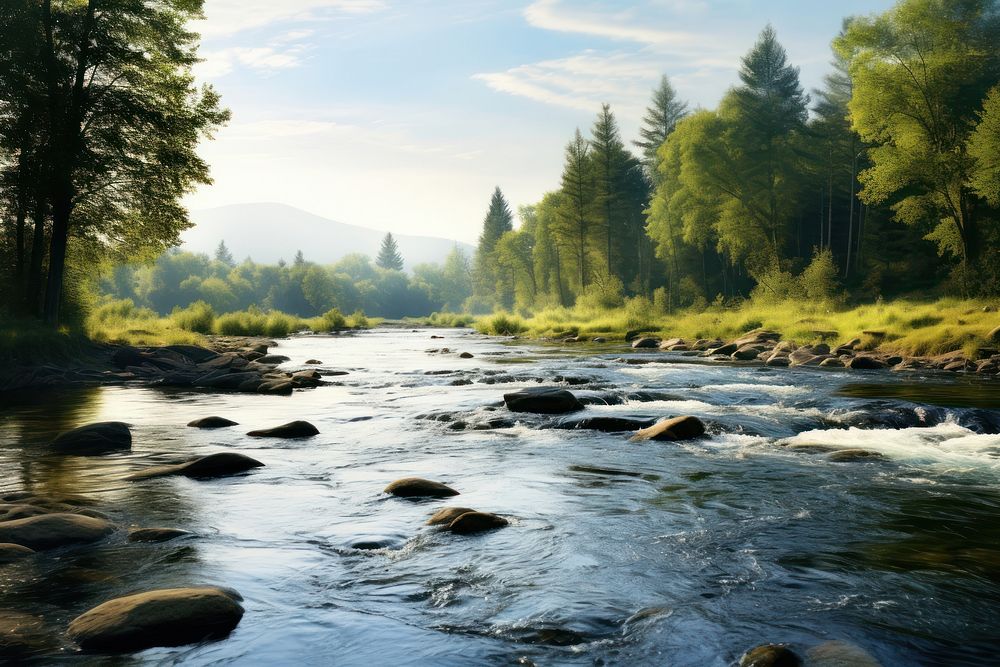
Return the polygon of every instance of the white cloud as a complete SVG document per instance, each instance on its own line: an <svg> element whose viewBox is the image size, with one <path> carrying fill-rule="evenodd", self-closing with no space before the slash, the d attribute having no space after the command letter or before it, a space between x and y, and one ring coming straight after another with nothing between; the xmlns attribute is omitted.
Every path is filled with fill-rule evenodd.
<svg viewBox="0 0 1000 667"><path fill-rule="evenodd" d="M231 72L238 66L244 66L260 71L267 72L299 66L302 61L301 57L305 50L303 46L298 45L291 47L266 46L262 47L233 47L202 53L204 60L195 67L196 77L207 79L218 78Z"/></svg>
<svg viewBox="0 0 1000 667"><path fill-rule="evenodd" d="M537 0L524 10L524 17L531 26L554 31L587 34L611 39L637 42L645 44L684 47L696 46L704 43L699 35L693 33L649 27L649 17L645 16L641 23L636 20L637 13L636 9L614 12L605 11L607 6L587 7L577 2L572 7L557 0ZM681 0L672 0L668 2L651 3L663 5L674 13L681 11L688 11L704 6L704 2L685 2Z"/></svg>
<svg viewBox="0 0 1000 667"><path fill-rule="evenodd" d="M313 21L345 14L352 15L373 13L384 9L387 5L381 0L206 0L205 11L206 20L195 22L193 28L204 36L209 37L230 35L250 29L266 26L279 22L296 21Z"/></svg>

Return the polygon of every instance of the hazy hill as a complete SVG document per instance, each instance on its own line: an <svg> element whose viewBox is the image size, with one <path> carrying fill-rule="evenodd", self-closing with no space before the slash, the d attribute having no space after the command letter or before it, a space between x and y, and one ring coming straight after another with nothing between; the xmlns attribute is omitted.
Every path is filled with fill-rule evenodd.
<svg viewBox="0 0 1000 667"><path fill-rule="evenodd" d="M363 253L375 259L385 232L335 221L287 205L274 203L251 203L190 211L191 219L196 225L182 235L183 249L196 252L213 253L220 240L224 240L236 260L240 261L248 256L258 263L273 263L283 258L290 263L297 250L302 250L306 259L323 264L334 262L350 253ZM454 240L432 237L394 234L407 269L424 262L442 262L456 244ZM456 243L471 256L475 249L467 243Z"/></svg>

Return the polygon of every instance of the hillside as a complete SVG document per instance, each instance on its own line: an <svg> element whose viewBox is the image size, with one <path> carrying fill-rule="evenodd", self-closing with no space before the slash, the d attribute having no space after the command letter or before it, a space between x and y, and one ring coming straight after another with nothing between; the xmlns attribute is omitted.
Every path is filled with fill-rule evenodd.
<svg viewBox="0 0 1000 667"><path fill-rule="evenodd" d="M275 203L251 203L191 211L191 218L196 226L182 234L183 249L212 254L220 240L224 240L237 261L250 257L257 262L272 263L282 259L290 262L298 250L302 250L307 259L319 263L332 263L351 253L362 253L374 258L385 232L331 220L287 205ZM394 234L407 271L417 264L428 262L442 262L456 244L471 256L475 249L468 244L442 238Z"/></svg>

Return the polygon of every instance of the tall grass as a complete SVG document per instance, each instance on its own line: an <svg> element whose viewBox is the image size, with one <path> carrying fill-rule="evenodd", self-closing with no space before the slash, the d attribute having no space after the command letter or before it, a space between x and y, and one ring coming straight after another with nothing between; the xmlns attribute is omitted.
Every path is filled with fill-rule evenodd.
<svg viewBox="0 0 1000 667"><path fill-rule="evenodd" d="M429 316L421 318L410 318L414 321L425 326L443 327L450 328L463 328L472 326L476 320L475 316L468 314L445 312L434 312Z"/></svg>
<svg viewBox="0 0 1000 667"><path fill-rule="evenodd" d="M711 306L701 309L662 314L647 300L641 297L627 300L624 306L611 309L588 307L543 309L526 318L500 313L476 320L475 327L485 333L504 335L525 332L534 337L560 336L572 332L582 335L600 335L610 338L623 338L628 331L648 330L666 337L705 338L733 338L748 331L760 328L779 331L784 338L802 344L822 341L841 342L859 338L863 349L877 349L911 355L931 355L960 350L971 352L988 344L987 334L1000 324L1000 313L991 311L983 301L947 298L929 302L905 300L848 307L835 304L794 301L762 303L749 300L736 307Z"/></svg>

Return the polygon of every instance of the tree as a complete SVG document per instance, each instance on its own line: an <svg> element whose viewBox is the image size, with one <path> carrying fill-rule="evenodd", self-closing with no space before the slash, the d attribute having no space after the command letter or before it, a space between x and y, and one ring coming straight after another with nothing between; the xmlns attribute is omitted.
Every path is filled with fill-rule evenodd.
<svg viewBox="0 0 1000 667"><path fill-rule="evenodd" d="M404 264L403 259L398 250L397 244L391 233L386 233L382 240L380 250L376 261L376 265L383 269L389 270L402 271Z"/></svg>
<svg viewBox="0 0 1000 667"><path fill-rule="evenodd" d="M217 94L210 88L195 89L191 68L197 61L198 34L188 31L189 21L203 17L201 0L150 0L146 2L57 1L43 0L30 29L41 62L35 73L39 89L44 90L44 114L37 119L44 126L45 145L40 150L47 208L52 212L44 315L47 323L58 323L70 236L124 254L156 253L177 242L180 231L190 225L179 199L197 183L209 183L208 166L195 152L198 141L228 119L228 113L219 107Z"/></svg>
<svg viewBox="0 0 1000 667"><path fill-rule="evenodd" d="M675 127L678 121L687 114L687 103L678 99L668 77L664 75L659 85L653 92L651 103L646 109L639 132L641 138L632 143L642 151L644 165L650 180L655 181L657 170L657 152Z"/></svg>
<svg viewBox="0 0 1000 667"><path fill-rule="evenodd" d="M1000 41L1000 20L994 0L903 0L886 13L854 19L834 45L849 63L855 91L850 106L853 126L863 139L876 145L868 152L873 165L860 173L862 199L871 205L891 201L896 220L911 225L930 223L935 226L927 238L936 241L941 252L957 257L965 291L972 289L972 274L982 249L984 210L980 199L970 185L976 162L968 150L970 135L978 120L983 100L999 76L997 45Z"/></svg>
<svg viewBox="0 0 1000 667"><path fill-rule="evenodd" d="M970 178L970 185L978 195L985 199L994 207L1000 207L1000 85L992 89L984 101L982 110L979 115L979 122L968 140L968 152L975 162L975 166Z"/></svg>
<svg viewBox="0 0 1000 667"><path fill-rule="evenodd" d="M223 239L221 240L215 251L214 256L215 260L227 266L232 267L236 265L232 254L227 247Z"/></svg>
<svg viewBox="0 0 1000 667"><path fill-rule="evenodd" d="M496 259L494 253L497 243L504 233L513 230L513 215L509 205L499 187L496 187L492 195L486 216L485 216L476 255L474 281L476 294L486 299L491 299L495 293L496 281Z"/></svg>
<svg viewBox="0 0 1000 667"><path fill-rule="evenodd" d="M604 232L604 246L603 250L606 272L609 276L618 274L618 266L617 259L621 252L618 248L626 231L625 227L626 217L625 212L624 185L627 172L631 165L630 158L621 140L617 122L608 104L604 104L593 125L590 154L594 177L595 209Z"/></svg>
<svg viewBox="0 0 1000 667"><path fill-rule="evenodd" d="M587 286L590 274L588 259L591 252L596 226L594 208L594 180L588 145L578 128L573 139L566 146L564 170L562 175L561 204L554 232L559 238L561 244L570 249L575 261L580 290Z"/></svg>

